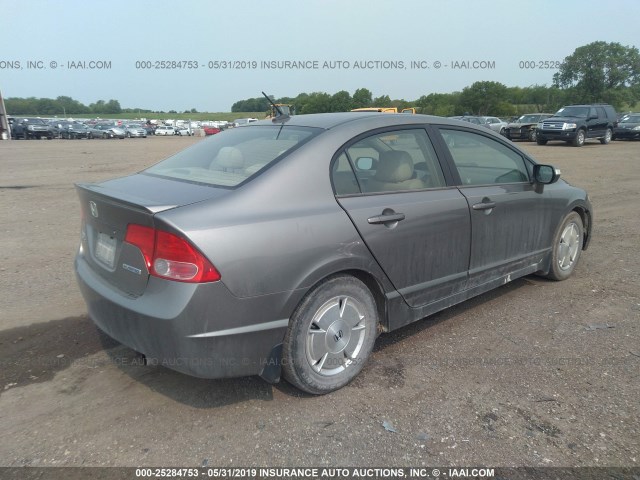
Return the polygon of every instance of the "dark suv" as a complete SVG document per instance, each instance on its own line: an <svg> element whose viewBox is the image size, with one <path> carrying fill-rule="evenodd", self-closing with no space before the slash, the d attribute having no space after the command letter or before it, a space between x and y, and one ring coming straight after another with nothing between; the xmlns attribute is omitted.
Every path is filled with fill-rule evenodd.
<svg viewBox="0 0 640 480"><path fill-rule="evenodd" d="M612 105L600 104L592 105L576 105L566 106L562 108L552 116L539 123L536 128L536 140L539 145L544 145L550 140L561 140L576 146L582 146L587 138L598 138L602 144L607 144L612 140L613 130L617 125L617 113Z"/></svg>
<svg viewBox="0 0 640 480"><path fill-rule="evenodd" d="M54 135L52 130L46 122L39 118L17 117L10 119L12 135L12 138L18 139L19 138L30 139L35 138L39 139L43 138L52 139Z"/></svg>

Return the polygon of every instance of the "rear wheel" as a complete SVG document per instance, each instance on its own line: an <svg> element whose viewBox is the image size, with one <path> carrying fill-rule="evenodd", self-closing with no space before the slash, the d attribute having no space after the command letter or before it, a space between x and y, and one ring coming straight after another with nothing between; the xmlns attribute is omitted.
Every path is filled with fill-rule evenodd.
<svg viewBox="0 0 640 480"><path fill-rule="evenodd" d="M302 301L293 314L283 345L283 375L289 382L303 391L313 394L325 394L345 386L360 372L373 347L377 333L378 319L376 303L369 289L359 280L351 276L341 275L326 280L313 289Z"/></svg>
<svg viewBox="0 0 640 480"><path fill-rule="evenodd" d="M604 137L600 139L600 143L603 144L609 144L613 137L612 130L608 128L606 131L606 132Z"/></svg>
<svg viewBox="0 0 640 480"><path fill-rule="evenodd" d="M551 267L547 277L558 281L568 279L573 272L578 262L582 250L584 230L582 219L577 212L571 212L565 218L555 235L554 240L552 256Z"/></svg>
<svg viewBox="0 0 640 480"><path fill-rule="evenodd" d="M581 128L576 134L572 142L573 147L574 146L579 147L583 146L586 137L585 136L585 131Z"/></svg>

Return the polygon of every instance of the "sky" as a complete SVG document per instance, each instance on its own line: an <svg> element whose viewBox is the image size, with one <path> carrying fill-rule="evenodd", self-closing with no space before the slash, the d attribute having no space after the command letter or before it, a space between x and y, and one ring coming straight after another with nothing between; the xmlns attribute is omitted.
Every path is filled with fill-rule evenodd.
<svg viewBox="0 0 640 480"><path fill-rule="evenodd" d="M88 105L99 100L117 99L122 107L160 110L228 112L235 101L260 96L262 90L278 98L319 91L330 93L367 87L375 95L414 100L425 94L459 91L477 81L497 81L509 86L551 85L556 65L577 48L595 41L618 42L626 46L640 47L640 1L618 0L614 10L605 7L605 0L538 0L534 2L462 0L258 0L226 1L208 0L64 1L36 0L22 1L0 0L0 39L8 45L0 47L0 90L5 98L69 96Z"/></svg>

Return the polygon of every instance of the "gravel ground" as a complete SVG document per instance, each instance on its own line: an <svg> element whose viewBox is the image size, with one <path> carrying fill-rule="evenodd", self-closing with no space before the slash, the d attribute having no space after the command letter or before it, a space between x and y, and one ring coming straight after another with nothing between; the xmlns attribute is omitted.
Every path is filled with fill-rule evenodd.
<svg viewBox="0 0 640 480"><path fill-rule="evenodd" d="M284 382L273 386L257 378L206 380L191 378L157 366L144 366L134 352L99 333L88 318L71 269L79 234L79 208L73 182L102 180L135 172L200 139L171 137L121 140L0 142L0 229L0 392L0 466L365 466L478 465L501 466L639 466L640 460L640 288L638 248L640 244L640 142L589 143L583 147L520 145L540 161L561 167L565 179L589 190L596 214L593 240L571 280L558 283L529 276L378 339L375 351L360 376L346 388L321 398L304 395Z"/></svg>

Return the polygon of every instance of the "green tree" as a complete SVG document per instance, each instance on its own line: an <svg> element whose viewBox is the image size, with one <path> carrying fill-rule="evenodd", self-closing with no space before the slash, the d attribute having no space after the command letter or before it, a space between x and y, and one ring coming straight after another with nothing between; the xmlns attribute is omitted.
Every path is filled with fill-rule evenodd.
<svg viewBox="0 0 640 480"><path fill-rule="evenodd" d="M353 104L352 99L348 91L342 90L332 95L330 103L330 111L335 112L346 112L351 110Z"/></svg>
<svg viewBox="0 0 640 480"><path fill-rule="evenodd" d="M460 97L460 103L464 110L472 112L478 115L485 115L489 114L496 115L504 114L498 110L503 110L508 90L506 86L498 82L488 81L479 81L474 83L469 87L465 87L462 91Z"/></svg>
<svg viewBox="0 0 640 480"><path fill-rule="evenodd" d="M324 92L314 92L309 94L307 99L304 105L303 105L300 113L306 114L313 113L322 113L331 111L331 96Z"/></svg>
<svg viewBox="0 0 640 480"><path fill-rule="evenodd" d="M358 88L354 93L352 98L353 104L353 108L364 108L372 106L372 92L365 88Z"/></svg>
<svg viewBox="0 0 640 480"><path fill-rule="evenodd" d="M448 116L452 116L456 114L456 109L459 93L457 92L450 94L434 93L428 94L430 95L420 97L415 103L415 105L420 113L447 117Z"/></svg>
<svg viewBox="0 0 640 480"><path fill-rule="evenodd" d="M393 107L392 102L389 96L390 95L383 95L379 97L374 98L372 103L374 107Z"/></svg>
<svg viewBox="0 0 640 480"><path fill-rule="evenodd" d="M572 89L572 101L588 103L606 101L620 106L619 102L624 101L626 90L640 83L640 53L636 47L624 46L617 42L609 43L602 41L597 41L578 48L573 53L565 58L558 71L553 77L554 85L564 89Z"/></svg>

